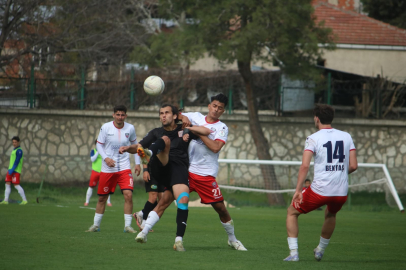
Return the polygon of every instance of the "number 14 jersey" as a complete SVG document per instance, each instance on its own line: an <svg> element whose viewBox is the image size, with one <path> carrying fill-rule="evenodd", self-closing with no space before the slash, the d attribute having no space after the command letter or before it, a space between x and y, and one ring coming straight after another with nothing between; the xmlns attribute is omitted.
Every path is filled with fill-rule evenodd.
<svg viewBox="0 0 406 270"><path fill-rule="evenodd" d="M311 185L311 189L316 193L323 196L346 196L348 192L348 170L350 151L355 150L355 147L351 135L347 133L336 129L331 128L329 129L322 129L306 138L305 151L313 151L314 163L314 179Z"/></svg>

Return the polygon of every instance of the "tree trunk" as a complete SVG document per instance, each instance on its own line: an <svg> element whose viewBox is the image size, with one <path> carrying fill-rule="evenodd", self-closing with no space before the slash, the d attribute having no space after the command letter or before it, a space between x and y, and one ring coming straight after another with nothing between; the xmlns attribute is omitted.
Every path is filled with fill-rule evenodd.
<svg viewBox="0 0 406 270"><path fill-rule="evenodd" d="M258 112L253 91L253 76L251 70L250 61L245 62L238 60L238 69L244 81L246 92L247 103L249 119L249 125L250 129L257 151L258 158L261 160L270 160L272 159L269 153L269 145L266 139L262 130L261 125L259 121ZM275 190L279 190L280 186L277 180L274 169L273 165L260 165L264 181L265 189ZM268 201L270 205L285 205L285 201L282 194L275 194L267 193Z"/></svg>

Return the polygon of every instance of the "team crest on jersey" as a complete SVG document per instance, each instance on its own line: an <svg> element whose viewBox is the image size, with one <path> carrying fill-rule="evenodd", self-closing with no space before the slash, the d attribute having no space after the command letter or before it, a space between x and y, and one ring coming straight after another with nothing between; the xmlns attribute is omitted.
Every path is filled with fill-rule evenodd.
<svg viewBox="0 0 406 270"><path fill-rule="evenodd" d="M104 187L103 191L104 189L104 192L108 192L109 191L109 187Z"/></svg>
<svg viewBox="0 0 406 270"><path fill-rule="evenodd" d="M226 131L222 130L219 132L219 136L224 137L225 136L225 132Z"/></svg>
<svg viewBox="0 0 406 270"><path fill-rule="evenodd" d="M129 137L129 133L125 133L126 138L128 138Z"/></svg>
<svg viewBox="0 0 406 270"><path fill-rule="evenodd" d="M212 183L213 188L217 188L217 183L215 182Z"/></svg>
<svg viewBox="0 0 406 270"><path fill-rule="evenodd" d="M210 128L212 132L215 132L217 130L213 127Z"/></svg>
<svg viewBox="0 0 406 270"><path fill-rule="evenodd" d="M178 136L181 137L183 136L183 130L179 130L181 131L178 131Z"/></svg>

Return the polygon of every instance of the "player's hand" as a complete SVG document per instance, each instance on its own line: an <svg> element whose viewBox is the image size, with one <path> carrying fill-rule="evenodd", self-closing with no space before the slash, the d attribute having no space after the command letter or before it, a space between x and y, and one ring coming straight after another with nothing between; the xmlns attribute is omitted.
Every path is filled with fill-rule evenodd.
<svg viewBox="0 0 406 270"><path fill-rule="evenodd" d="M143 175L143 179L147 184L150 180L150 175L148 171L146 170L144 170Z"/></svg>
<svg viewBox="0 0 406 270"><path fill-rule="evenodd" d="M107 157L105 160L104 160L109 167L115 167L116 163L113 159Z"/></svg>
<svg viewBox="0 0 406 270"><path fill-rule="evenodd" d="M8 169L8 174L11 175L13 175L11 174L15 171L11 169L9 171Z"/></svg>
<svg viewBox="0 0 406 270"><path fill-rule="evenodd" d="M140 175L141 169L140 165L138 164L135 165L134 173L138 176Z"/></svg>
<svg viewBox="0 0 406 270"><path fill-rule="evenodd" d="M182 124L182 128L185 128L191 126L191 123L187 116L182 115L182 120L181 118Z"/></svg>
<svg viewBox="0 0 406 270"><path fill-rule="evenodd" d="M301 191L296 191L294 195L293 194L292 202L294 207L296 208L300 208L300 204L301 204L303 200L303 196Z"/></svg>
<svg viewBox="0 0 406 270"><path fill-rule="evenodd" d="M183 134L183 138L184 142L188 142L189 138L189 134L185 134L184 136Z"/></svg>
<svg viewBox="0 0 406 270"><path fill-rule="evenodd" d="M169 137L165 136L162 137L162 138L167 146L167 144L170 144L170 140Z"/></svg>
<svg viewBox="0 0 406 270"><path fill-rule="evenodd" d="M128 151L129 147L130 146L121 146L119 149L119 153L122 154Z"/></svg>

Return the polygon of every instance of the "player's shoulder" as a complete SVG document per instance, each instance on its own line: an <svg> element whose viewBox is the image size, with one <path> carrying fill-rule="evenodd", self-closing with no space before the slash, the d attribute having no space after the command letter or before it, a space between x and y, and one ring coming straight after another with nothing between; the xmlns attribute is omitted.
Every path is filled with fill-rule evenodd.
<svg viewBox="0 0 406 270"><path fill-rule="evenodd" d="M135 129L134 125L131 124L127 122L124 122L124 128L131 130L134 130L135 132Z"/></svg>
<svg viewBox="0 0 406 270"><path fill-rule="evenodd" d="M109 121L111 122L107 122L102 125L101 129L106 128L114 127L113 122L114 121Z"/></svg>

